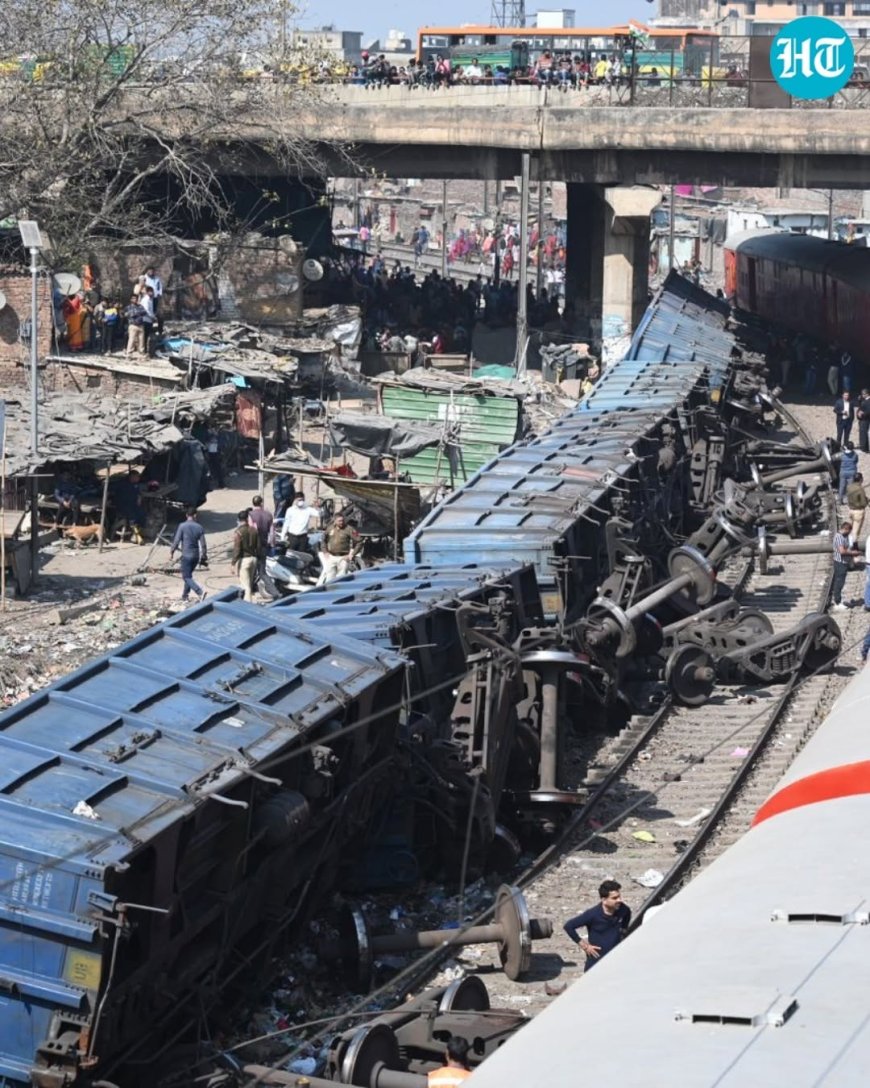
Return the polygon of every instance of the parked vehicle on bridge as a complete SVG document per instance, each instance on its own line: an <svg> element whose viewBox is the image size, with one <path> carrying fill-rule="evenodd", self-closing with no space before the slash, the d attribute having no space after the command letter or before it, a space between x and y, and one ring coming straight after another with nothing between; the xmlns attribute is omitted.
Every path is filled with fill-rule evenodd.
<svg viewBox="0 0 870 1088"><path fill-rule="evenodd" d="M418 32L417 61L424 63L438 55L448 57L455 66L466 66L476 56L482 64L508 67L512 70L534 66L542 55L579 57L587 62L603 55L621 57L626 78L632 71L647 75L655 68L661 78L670 79L685 71L699 73L718 64L718 35L709 31L675 29L657 30L632 21L627 24L600 28L553 28L470 26L422 27Z"/></svg>

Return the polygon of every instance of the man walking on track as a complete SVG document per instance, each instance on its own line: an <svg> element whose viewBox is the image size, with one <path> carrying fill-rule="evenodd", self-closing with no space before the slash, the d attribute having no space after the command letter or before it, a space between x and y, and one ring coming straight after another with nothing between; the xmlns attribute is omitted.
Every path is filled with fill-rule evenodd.
<svg viewBox="0 0 870 1088"><path fill-rule="evenodd" d="M832 609L840 611L848 608L841 599L847 575L851 567L851 560L861 555L860 550L850 545L849 539L853 529L852 521L844 521L832 540L833 574L831 584Z"/></svg>

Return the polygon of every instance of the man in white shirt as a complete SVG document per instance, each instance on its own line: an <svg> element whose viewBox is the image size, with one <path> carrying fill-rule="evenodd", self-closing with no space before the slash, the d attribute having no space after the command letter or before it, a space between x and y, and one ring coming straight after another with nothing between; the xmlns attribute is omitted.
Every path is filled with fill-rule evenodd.
<svg viewBox="0 0 870 1088"><path fill-rule="evenodd" d="M153 293L153 301L155 320L157 325L158 333L162 334L163 329L162 300L164 289L162 279L157 275L153 266L149 266L145 271L144 276L145 286L150 287Z"/></svg>
<svg viewBox="0 0 870 1088"><path fill-rule="evenodd" d="M288 550L303 551L308 548L308 531L313 520L315 527L319 527L320 511L308 505L303 494L297 493L292 504L286 510L282 527L280 540L287 545Z"/></svg>
<svg viewBox="0 0 870 1088"><path fill-rule="evenodd" d="M163 296L164 289L162 279L156 275L155 270L153 266L149 266L145 271L144 276L146 285L152 288L154 293L155 303L158 307Z"/></svg>
<svg viewBox="0 0 870 1088"><path fill-rule="evenodd" d="M473 58L471 65L466 66L464 75L467 81L474 83L479 83L483 76L483 72L480 66L477 58Z"/></svg>
<svg viewBox="0 0 870 1088"><path fill-rule="evenodd" d="M139 297L139 304L144 310L143 324L145 347L145 355L153 355L153 334L156 318L153 290L146 284Z"/></svg>

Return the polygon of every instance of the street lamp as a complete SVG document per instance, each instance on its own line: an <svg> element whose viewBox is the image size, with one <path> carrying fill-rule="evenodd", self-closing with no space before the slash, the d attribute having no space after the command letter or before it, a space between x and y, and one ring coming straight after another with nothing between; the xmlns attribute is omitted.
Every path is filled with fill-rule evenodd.
<svg viewBox="0 0 870 1088"><path fill-rule="evenodd" d="M37 221L19 220L18 225L23 246L29 250L31 261L31 338L30 342L31 400L30 454L34 464L32 470L30 492L31 516L31 581L35 581L37 572L38 548L38 503L36 469L35 463L38 455L38 304L38 256L44 245Z"/></svg>
<svg viewBox="0 0 870 1088"><path fill-rule="evenodd" d="M35 457L38 452L38 292L38 256L44 245L37 221L22 220L18 223L22 244L29 250L31 261L30 267L31 275L31 395L31 456Z"/></svg>

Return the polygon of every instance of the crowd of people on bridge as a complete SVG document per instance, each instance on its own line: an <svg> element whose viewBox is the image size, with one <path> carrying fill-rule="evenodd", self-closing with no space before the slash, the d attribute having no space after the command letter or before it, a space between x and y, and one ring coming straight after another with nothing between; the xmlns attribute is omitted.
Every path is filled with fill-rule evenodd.
<svg viewBox="0 0 870 1088"><path fill-rule="evenodd" d="M435 54L424 60L409 59L407 64L390 64L383 53L372 57L364 51L361 64L348 66L346 72L338 73L339 77L349 84L370 87L401 85L434 89L456 86L520 84L557 87L562 89L598 86L622 86L628 83L632 70L631 58L619 52L573 54L569 52L556 53L546 49L528 65L518 66L488 63L485 55L454 63L447 54ZM652 71L644 76L644 81L653 86L659 73Z"/></svg>
<svg viewBox="0 0 870 1088"><path fill-rule="evenodd" d="M518 277L521 257L520 226L509 219L497 226L486 229L478 224L460 228L447 239L447 266L462 263L476 265L481 276L497 276L500 280ZM529 266L536 270L539 262L542 268L542 281L549 294L559 294L564 283L567 233L564 222L558 221L542 228L535 222L528 229L527 248ZM362 254L368 255L373 248L379 250L391 236L395 245L406 241L398 230L392 211L389 226L380 219L378 205L368 205L361 213L356 237ZM409 243L413 251L414 269L418 269L425 256L440 255L444 242L440 231L433 236L426 224L422 223L412 231ZM346 229L342 220L335 227Z"/></svg>

